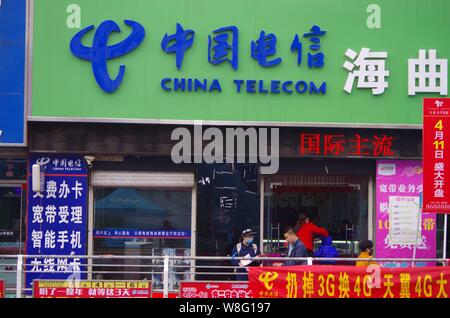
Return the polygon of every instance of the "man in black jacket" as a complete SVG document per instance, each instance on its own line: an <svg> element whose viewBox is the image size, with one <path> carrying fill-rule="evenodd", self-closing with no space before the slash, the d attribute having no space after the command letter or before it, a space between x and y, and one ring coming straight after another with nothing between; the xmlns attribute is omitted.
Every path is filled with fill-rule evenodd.
<svg viewBox="0 0 450 318"><path fill-rule="evenodd" d="M286 240L289 244L289 248L287 258L292 258L307 257L307 249L301 241L297 236L293 228L291 227L287 227L284 232L284 236ZM287 260L284 264L280 263L273 265L282 265L286 266L301 265L307 265L307 261L295 260Z"/></svg>

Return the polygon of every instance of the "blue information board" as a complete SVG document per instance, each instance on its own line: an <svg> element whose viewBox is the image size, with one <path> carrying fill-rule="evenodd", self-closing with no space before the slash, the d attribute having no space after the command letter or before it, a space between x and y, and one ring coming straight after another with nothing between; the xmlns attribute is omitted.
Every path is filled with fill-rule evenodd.
<svg viewBox="0 0 450 318"><path fill-rule="evenodd" d="M41 182L41 192L33 192L30 186L28 194L27 229L26 252L26 267L26 287L30 289L33 279L86 279L86 259L80 259L77 255L86 255L87 249L87 213L88 183L88 169L83 156L61 155L53 155L49 156L36 154L31 156L30 160L28 185L32 184L31 176L32 164L41 164L44 177ZM32 257L32 255L55 255L74 256L69 258L47 257Z"/></svg>
<svg viewBox="0 0 450 318"><path fill-rule="evenodd" d="M170 239L168 238L177 239L182 239L191 238L191 230L167 230L163 229L157 230L126 229L109 229L94 229L94 238L155 238L159 238Z"/></svg>
<svg viewBox="0 0 450 318"><path fill-rule="evenodd" d="M25 128L24 93L26 38L26 0L1 0L0 3L0 145L7 146L20 146L25 144Z"/></svg>

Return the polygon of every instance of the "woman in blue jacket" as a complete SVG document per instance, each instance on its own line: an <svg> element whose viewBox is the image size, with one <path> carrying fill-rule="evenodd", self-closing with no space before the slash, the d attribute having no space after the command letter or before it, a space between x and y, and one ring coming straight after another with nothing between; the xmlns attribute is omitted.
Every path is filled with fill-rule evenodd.
<svg viewBox="0 0 450 318"><path fill-rule="evenodd" d="M320 246L314 254L314 257L327 258L336 258L340 255L339 254L337 250L332 244L332 238L329 236L322 236L322 242ZM327 261L320 261L319 264L324 265L335 265L336 261L329 260Z"/></svg>

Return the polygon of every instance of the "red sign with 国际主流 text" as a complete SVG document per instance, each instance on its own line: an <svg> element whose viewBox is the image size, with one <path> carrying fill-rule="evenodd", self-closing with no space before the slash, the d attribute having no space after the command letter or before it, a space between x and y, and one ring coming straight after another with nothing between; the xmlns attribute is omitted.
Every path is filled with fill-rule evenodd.
<svg viewBox="0 0 450 318"><path fill-rule="evenodd" d="M368 157L392 157L396 155L393 149L394 137L386 134L374 134L370 136L363 136L357 133L351 136L347 136L343 134L302 133L300 134L299 155L304 156L345 156Z"/></svg>
<svg viewBox="0 0 450 318"><path fill-rule="evenodd" d="M248 282L226 282L204 281L184 281L180 283L180 298L252 298L250 288L249 290Z"/></svg>
<svg viewBox="0 0 450 318"><path fill-rule="evenodd" d="M374 264L368 267L354 266L332 266L321 265L317 266L294 266L272 267L249 267L249 286L254 298L448 298L450 294L450 270L449 266L443 267L386 268Z"/></svg>
<svg viewBox="0 0 450 318"><path fill-rule="evenodd" d="M450 98L425 98L423 102L423 200L422 207L423 212L429 212L450 213L450 182L448 176L450 173L450 153L448 150L450 146Z"/></svg>

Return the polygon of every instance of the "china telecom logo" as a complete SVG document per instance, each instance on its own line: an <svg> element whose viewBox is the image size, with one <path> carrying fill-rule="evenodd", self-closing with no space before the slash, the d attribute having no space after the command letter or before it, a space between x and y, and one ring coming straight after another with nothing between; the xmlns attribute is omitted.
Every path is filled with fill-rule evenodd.
<svg viewBox="0 0 450 318"><path fill-rule="evenodd" d="M101 23L97 29L94 36L92 47L87 47L82 44L83 37L89 32L94 29L93 25L87 27L76 34L72 39L70 43L70 49L73 55L80 59L86 60L91 62L94 75L99 86L107 93L113 93L118 89L122 82L125 72L125 65L121 65L117 76L114 80L110 77L107 66L107 61L127 54L131 52L141 44L145 37L145 30L143 26L137 22L130 20L124 20L125 24L132 28L131 34L125 40L113 45L108 45L108 38L112 32L120 33L121 29L114 21L106 20Z"/></svg>

